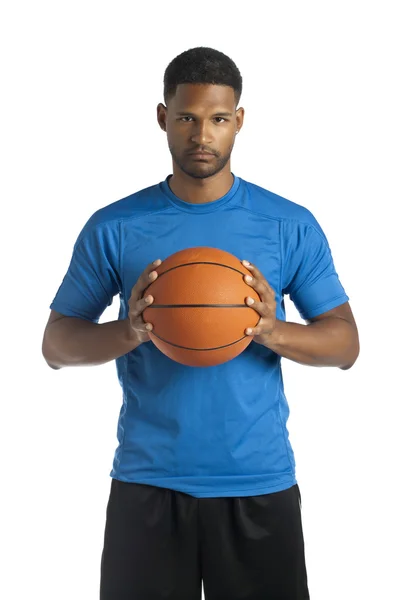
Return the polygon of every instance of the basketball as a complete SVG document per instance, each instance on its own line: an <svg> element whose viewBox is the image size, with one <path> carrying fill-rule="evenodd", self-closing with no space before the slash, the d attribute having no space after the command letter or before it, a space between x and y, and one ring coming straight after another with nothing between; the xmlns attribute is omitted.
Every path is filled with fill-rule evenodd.
<svg viewBox="0 0 400 600"><path fill-rule="evenodd" d="M246 327L255 327L260 318L259 314L245 303L245 298L249 296L260 302L258 294L253 288L245 283L244 276L251 273L245 268L237 257L223 250L207 247L197 247L182 250L171 255L157 268L158 278L146 288L143 296L152 295L155 300L143 312L144 321L152 323L153 329L148 335L157 348L174 361L189 366L214 366L228 361L239 355L252 342L252 337L245 334Z"/></svg>

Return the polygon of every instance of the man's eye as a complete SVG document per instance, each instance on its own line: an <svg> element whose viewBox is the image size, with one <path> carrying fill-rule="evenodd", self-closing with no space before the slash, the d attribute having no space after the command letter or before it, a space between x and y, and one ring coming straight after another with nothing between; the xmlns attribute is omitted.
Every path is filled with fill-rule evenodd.
<svg viewBox="0 0 400 600"><path fill-rule="evenodd" d="M180 120L185 122L189 122L186 120L190 119L193 119L193 117L189 116L184 116L179 119ZM226 119L222 117L215 117L215 119L219 119L218 123L220 123L222 121L226 121Z"/></svg>

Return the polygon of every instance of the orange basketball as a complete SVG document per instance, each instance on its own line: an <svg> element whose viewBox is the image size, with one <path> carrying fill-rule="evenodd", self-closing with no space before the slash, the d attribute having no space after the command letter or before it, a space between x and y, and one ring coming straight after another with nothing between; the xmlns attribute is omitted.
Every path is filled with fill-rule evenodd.
<svg viewBox="0 0 400 600"><path fill-rule="evenodd" d="M234 255L220 249L205 247L197 247L182 250L168 257L157 269L158 278L145 289L144 295L152 294L154 301L143 313L144 320L153 324L153 329L149 335L154 344L167 356L177 362L190 366L211 366L220 364L230 360L239 355L251 343L252 337L245 334L245 329L257 325L260 315L244 302L247 295L259 301L258 293L244 281L244 275L251 274Z"/></svg>

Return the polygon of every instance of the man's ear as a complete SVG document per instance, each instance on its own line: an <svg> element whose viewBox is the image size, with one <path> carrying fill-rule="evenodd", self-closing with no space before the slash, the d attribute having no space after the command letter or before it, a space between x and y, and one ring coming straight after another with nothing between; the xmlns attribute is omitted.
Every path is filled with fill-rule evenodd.
<svg viewBox="0 0 400 600"><path fill-rule="evenodd" d="M161 103L160 102L157 106L157 120L161 129L166 132L166 118L167 108Z"/></svg>

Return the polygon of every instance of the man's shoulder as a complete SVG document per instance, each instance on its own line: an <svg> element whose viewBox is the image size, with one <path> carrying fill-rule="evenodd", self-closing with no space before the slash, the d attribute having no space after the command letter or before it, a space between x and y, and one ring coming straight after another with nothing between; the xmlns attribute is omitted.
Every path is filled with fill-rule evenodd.
<svg viewBox="0 0 400 600"><path fill-rule="evenodd" d="M155 184L142 189L109 204L97 210L91 217L92 224L98 224L106 222L117 221L139 218L144 215L156 211L163 210L169 206L161 192L160 184Z"/></svg>
<svg viewBox="0 0 400 600"><path fill-rule="evenodd" d="M137 219L166 209L170 206L160 188L160 184L155 184L140 190L100 208L89 217L84 226L79 237L86 235L94 231L102 231L111 233L118 230L120 222Z"/></svg>
<svg viewBox="0 0 400 600"><path fill-rule="evenodd" d="M294 221L305 224L316 225L316 219L310 210L303 205L293 201L256 184L242 179L248 193L245 195L243 208L267 217L283 221Z"/></svg>

